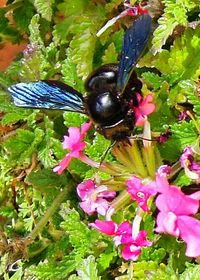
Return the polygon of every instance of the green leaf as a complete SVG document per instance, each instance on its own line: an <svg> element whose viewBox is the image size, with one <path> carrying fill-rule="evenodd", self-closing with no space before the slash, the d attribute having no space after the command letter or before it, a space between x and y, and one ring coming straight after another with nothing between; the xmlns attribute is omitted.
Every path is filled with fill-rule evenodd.
<svg viewBox="0 0 200 280"><path fill-rule="evenodd" d="M75 113L73 112L65 112L63 116L65 121L64 123L66 126L66 134L67 132L67 128L72 127L80 127L85 121L86 123L86 117L84 115Z"/></svg>
<svg viewBox="0 0 200 280"><path fill-rule="evenodd" d="M28 1L26 1L26 5L23 4L19 7L13 10L13 15L15 22L20 30L23 31L28 32L28 27L30 23L32 16L33 18L34 12L34 8L32 4Z"/></svg>
<svg viewBox="0 0 200 280"><path fill-rule="evenodd" d="M14 216L15 212L15 211L12 207L6 206L4 206L0 208L0 215L2 215L4 217L12 218Z"/></svg>
<svg viewBox="0 0 200 280"><path fill-rule="evenodd" d="M82 79L86 79L91 72L93 67L92 66L93 58L95 47L96 40L95 36L93 36L94 31L95 32L94 27L93 25L87 22L81 22L79 23L79 27L81 32L73 37L72 41L70 43L70 47L73 51L71 52L72 54L71 58L76 65L77 71L78 76L84 78Z"/></svg>
<svg viewBox="0 0 200 280"><path fill-rule="evenodd" d="M153 54L157 54L156 53L161 51L162 46L166 43L167 38L171 35L174 29L178 24L175 18L171 18L161 17L158 21L159 25L156 30L155 30L153 35L154 35L152 42L152 50ZM167 25L167 29L166 27Z"/></svg>
<svg viewBox="0 0 200 280"><path fill-rule="evenodd" d="M31 172L26 178L26 181L31 184L42 193L46 193L51 192L55 190L56 191L55 187L56 188L63 186L64 186L68 183L67 182L66 174L61 176L59 175L58 175L51 170L47 169L43 169L35 172Z"/></svg>
<svg viewBox="0 0 200 280"><path fill-rule="evenodd" d="M161 51L162 46L166 43L166 41L170 35L171 35L174 30L176 26L181 25L186 26L187 24L187 13L195 7L195 5L193 2L183 1L168 0L164 0L165 7L163 16L158 20L159 25L155 31L154 32L154 36L152 41L153 47L152 45L152 50L154 54Z"/></svg>
<svg viewBox="0 0 200 280"><path fill-rule="evenodd" d="M81 263L77 269L78 275L82 278L80 279L89 280L100 280L100 276L99 278L98 275L95 260L94 256L88 256L88 258L83 260L83 262Z"/></svg>
<svg viewBox="0 0 200 280"><path fill-rule="evenodd" d="M153 88L153 91L157 91L161 86L165 80L165 77L162 77L157 74L156 74L152 72L146 72L142 74L142 77L144 81L148 88Z"/></svg>
<svg viewBox="0 0 200 280"><path fill-rule="evenodd" d="M29 39L30 37L30 44L31 42L34 46L34 44L37 44L41 47L39 48L44 48L44 43L41 37L40 32L40 26L39 22L40 18L39 14L35 14L33 17L29 26L30 35Z"/></svg>
<svg viewBox="0 0 200 280"><path fill-rule="evenodd" d="M61 74L62 72L64 82L70 86L74 88L80 92L83 93L85 90L83 85L83 81L79 78L78 77L76 68L76 64L74 62L73 57L73 53L72 49L68 48L66 53L67 57L65 61L64 59L61 69Z"/></svg>
<svg viewBox="0 0 200 280"><path fill-rule="evenodd" d="M62 3L58 5L58 9L63 12L65 16L76 15L76 16L82 14L87 6L89 1L87 0L77 0L72 3L71 1L65 0Z"/></svg>
<svg viewBox="0 0 200 280"><path fill-rule="evenodd" d="M192 184L192 180L186 175L184 171L182 171L178 174L177 178L173 181L174 184L181 187L184 186L188 186Z"/></svg>
<svg viewBox="0 0 200 280"><path fill-rule="evenodd" d="M93 143L88 143L88 144L85 150L88 155L93 159L97 161L101 160L106 151L109 149L110 145L110 141L104 138L102 135L99 134L98 133L92 142Z"/></svg>
<svg viewBox="0 0 200 280"><path fill-rule="evenodd" d="M174 161L178 160L183 150L186 146L190 146L194 144L196 142L197 136L194 126L193 126L192 122L186 123L188 122L184 122L180 124L174 124L171 126L171 130L172 134L168 140L163 144L159 146L159 149L163 158L165 158L165 160Z"/></svg>
<svg viewBox="0 0 200 280"><path fill-rule="evenodd" d="M153 59L154 60L153 64L163 75L167 75L167 79L169 80L170 84L176 83L182 79L185 80L193 78L193 79L197 80L200 73L200 27L199 27L194 30L192 29L187 29L184 34L180 37L176 38L173 45L170 50L171 51L164 50Z"/></svg>
<svg viewBox="0 0 200 280"><path fill-rule="evenodd" d="M103 57L102 58L103 63L105 64L112 63L116 63L118 59L118 52L117 54L116 49L114 43L111 43L105 51L105 53Z"/></svg>
<svg viewBox="0 0 200 280"><path fill-rule="evenodd" d="M44 166L46 168L54 167L56 165L56 161L54 157L54 154L60 152L64 155L64 152L61 145L60 141L54 138L53 122L51 122L47 116L44 118L45 130L45 135L43 140L40 146L39 145L38 157L41 162ZM58 150L59 147L59 152Z"/></svg>
<svg viewBox="0 0 200 280"><path fill-rule="evenodd" d="M69 240L75 251L78 252L79 256L84 256L90 254L90 250L94 251L94 247L94 244L97 244L98 239L100 235L97 231L91 230L80 220L80 217L78 213L75 209L70 209L69 204L68 206L66 203L62 205L62 209L60 213L64 220L65 221L61 223L61 228L63 228L69 236ZM96 249L98 250L98 246L97 248Z"/></svg>
<svg viewBox="0 0 200 280"><path fill-rule="evenodd" d="M14 28L10 25L9 21L6 16L6 10L2 8L0 8L0 43L3 42L10 40L11 41L14 43L19 43L19 42L21 38L20 33Z"/></svg>
<svg viewBox="0 0 200 280"><path fill-rule="evenodd" d="M75 270L78 265L80 261L81 260L76 259L76 257L73 253L66 256L60 261L56 261L58 262L53 261L46 263L46 260L44 263L40 262L37 266L34 266L30 267L30 271L39 279L44 280L42 279L55 280L59 280L68 279L67 277Z"/></svg>
<svg viewBox="0 0 200 280"><path fill-rule="evenodd" d="M197 280L200 274L200 265L191 265L181 274L179 279L182 280Z"/></svg>
<svg viewBox="0 0 200 280"><path fill-rule="evenodd" d="M193 111L195 112L195 116L198 118L200 118L200 106L199 97L196 85L193 81L188 80L181 82L181 87L184 91L184 93L187 97L190 104L191 103L193 106Z"/></svg>
<svg viewBox="0 0 200 280"><path fill-rule="evenodd" d="M27 121L27 117L30 116L30 110L18 109L17 107L17 109L13 107L13 112L8 113L2 118L1 123L4 125L14 124L21 120L25 121L26 119Z"/></svg>
<svg viewBox="0 0 200 280"><path fill-rule="evenodd" d="M52 5L54 4L55 0L51 0L47 1L43 0L34 0L34 5L36 8L38 13L40 13L42 17L48 21L50 21L52 16Z"/></svg>
<svg viewBox="0 0 200 280"><path fill-rule="evenodd" d="M21 63L21 68L20 72L21 80L24 81L30 81L46 79L48 72L51 71L52 66L48 60L44 43L42 38L40 32L41 27L39 22L40 18L40 17L37 13L32 19L30 24L29 26L30 34L30 38L29 36L30 42L31 54L25 57L24 58Z"/></svg>
<svg viewBox="0 0 200 280"><path fill-rule="evenodd" d="M36 128L34 132L34 133L27 130L19 129L18 130L16 136L13 137L5 142L5 145L11 154L10 160L15 160L18 165L23 164L29 164L30 162L30 158L33 153L36 152L38 146L41 141L42 141L44 134L42 130L38 128ZM15 163L14 161L13 164Z"/></svg>
<svg viewBox="0 0 200 280"><path fill-rule="evenodd" d="M64 21L59 22L54 26L53 35L55 44L59 46L68 42L67 36L69 33L69 27L70 27L72 22L72 18L70 17L68 17L63 20Z"/></svg>
<svg viewBox="0 0 200 280"><path fill-rule="evenodd" d="M101 253L98 259L98 267L100 271L103 270L101 271L106 271L117 256L117 250L113 243L113 241L111 245L111 241L108 247L107 247L103 253Z"/></svg>
<svg viewBox="0 0 200 280"><path fill-rule="evenodd" d="M131 267L129 273L133 273L132 279L139 279L144 280L148 279L145 277L149 274L151 278L149 279L156 280L162 279L167 280L179 280L175 277L174 272L175 271L171 271L163 264L160 265L160 266L155 262L151 261L147 262L145 261L141 261L143 262L137 262L133 264L133 271L131 271Z"/></svg>

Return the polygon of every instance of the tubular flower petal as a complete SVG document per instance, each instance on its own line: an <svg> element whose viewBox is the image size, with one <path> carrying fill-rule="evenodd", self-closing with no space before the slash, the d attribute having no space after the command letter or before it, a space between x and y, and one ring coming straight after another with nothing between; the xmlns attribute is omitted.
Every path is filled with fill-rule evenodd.
<svg viewBox="0 0 200 280"><path fill-rule="evenodd" d="M115 234L117 230L117 225L116 223L112 221L108 221L96 220L95 223L90 223L89 225L101 232L105 234L110 235L110 236L115 235Z"/></svg>

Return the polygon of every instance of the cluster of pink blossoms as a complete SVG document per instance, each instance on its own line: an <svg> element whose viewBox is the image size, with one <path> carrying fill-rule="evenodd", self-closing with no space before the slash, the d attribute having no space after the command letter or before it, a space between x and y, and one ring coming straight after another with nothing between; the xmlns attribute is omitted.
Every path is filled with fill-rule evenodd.
<svg viewBox="0 0 200 280"><path fill-rule="evenodd" d="M150 215L150 210L153 200L159 212L156 219L157 226L154 231L160 234L164 233L172 235L185 241L187 246L186 251L186 255L190 257L196 257L200 256L200 221L193 216L198 213L200 196L200 191L189 195L184 194L179 187L170 184L168 180L170 176L170 167L162 165L155 171L154 176L136 176L134 172L129 172L125 180L117 185L115 185L104 182L97 183L92 179L83 182L77 186L77 193L81 200L80 207L89 215L96 213L101 217L89 225L107 235L113 237L114 244L120 247L122 256L126 260L137 260L143 247L147 247L152 246L153 242L147 240L147 232L141 229L141 222L145 213ZM59 175L68 167L72 158L78 158L83 162L101 170L109 173L111 164L112 166L110 176L115 175L112 170L122 170L122 174L126 174L121 168L122 165L116 165L104 162L100 165L84 154L83 150L86 145L84 138L92 123L87 123L78 128L68 128L69 135L64 137L63 148L71 151L54 169ZM199 183L200 177L200 165L194 160L194 150L190 147L186 147L180 159L180 165L191 179ZM139 99L139 107L137 108L136 121L138 125L142 125L148 115L155 110L155 106L152 102L152 96ZM118 224L111 217L124 207L133 203L136 205L135 216L132 222L126 220ZM123 152L123 145L122 144L115 154L115 156ZM148 150L151 145L150 141L145 148L150 157ZM132 161L141 164L141 159L137 158ZM128 148L133 152L134 145ZM128 147L124 146L125 153L127 153ZM126 166L131 166L129 161ZM135 149L133 153L138 153ZM124 162L128 161L124 158Z"/></svg>

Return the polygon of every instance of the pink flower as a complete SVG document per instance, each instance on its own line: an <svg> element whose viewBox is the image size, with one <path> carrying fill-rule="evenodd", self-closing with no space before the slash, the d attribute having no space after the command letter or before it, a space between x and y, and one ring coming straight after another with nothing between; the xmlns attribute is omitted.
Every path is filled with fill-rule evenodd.
<svg viewBox="0 0 200 280"><path fill-rule="evenodd" d="M134 176L132 176L131 179L126 181L127 186L128 186L127 190L131 196L132 199L137 201L138 205L144 210L142 211L149 211L149 209L147 203L148 200L150 196L154 195L158 192L157 191L155 186L157 186L153 183L147 185L143 185L141 179L138 178Z"/></svg>
<svg viewBox="0 0 200 280"><path fill-rule="evenodd" d="M107 187L105 186L96 186L93 180L87 180L77 186L77 192L82 201L80 204L80 206L88 215L92 215L95 211L96 212L102 215L106 215L106 212L109 207L109 200L114 198L116 194L115 192L111 192L107 191Z"/></svg>
<svg viewBox="0 0 200 280"><path fill-rule="evenodd" d="M142 247L150 246L153 244L146 239L147 235L146 231L140 231L135 238L134 236L133 238L132 226L128 221L124 222L119 225L114 237L115 245L117 246L121 244L123 244L124 245L122 249L122 255L125 260L137 260L141 252Z"/></svg>
<svg viewBox="0 0 200 280"><path fill-rule="evenodd" d="M156 181L158 186L158 190L161 194L157 197L156 201L156 205L160 212L157 217L157 226L155 230L160 233L167 233L183 239L187 243L186 255L190 257L195 257L200 256L200 221L190 216L197 213L199 206L199 200L195 199L195 197L199 197L199 191L195 194L191 195L186 195L177 187L169 184L167 180L164 176L157 175Z"/></svg>
<svg viewBox="0 0 200 280"><path fill-rule="evenodd" d="M132 227L130 223L126 221L124 222L123 222L119 225L117 230L115 234L116 236L114 238L115 245L117 246L121 244L126 244L131 242L132 240Z"/></svg>
<svg viewBox="0 0 200 280"><path fill-rule="evenodd" d="M68 167L70 163L72 158L80 158L83 154L82 152L86 145L86 144L83 140L85 136L85 135L90 128L92 124L93 123L89 122L82 125L81 128L71 127L68 130L68 132L69 136L64 136L63 147L65 149L71 150L70 151L70 153L66 155L62 161L55 167L54 167L53 171L59 174L60 174Z"/></svg>
<svg viewBox="0 0 200 280"><path fill-rule="evenodd" d="M122 245L122 255L125 260L137 260L141 252L142 247L150 246L153 244L146 239L147 235L148 234L144 231L140 231L136 237L136 238L133 237L132 232L132 226L129 222L125 221L119 225L112 221L104 221L96 220L95 223L91 223L90 225L98 230L103 233L114 237L114 241L116 246Z"/></svg>
<svg viewBox="0 0 200 280"><path fill-rule="evenodd" d="M136 121L135 125L138 126L143 126L144 124L145 118L150 114L155 111L155 104L153 104L153 96L154 95L150 94L143 98L140 93L136 93L138 102L138 106L136 107L134 107L135 117L136 117Z"/></svg>
<svg viewBox="0 0 200 280"><path fill-rule="evenodd" d="M142 247L150 247L152 244L152 242L151 242L146 239L147 235L146 231L140 231L138 235L135 239L132 239L132 242L129 243L124 246L122 250L122 255L125 260L133 260L133 261L137 260L141 252Z"/></svg>
<svg viewBox="0 0 200 280"><path fill-rule="evenodd" d="M194 159L193 153L194 155L194 153L191 147L190 148L189 146L184 149L183 153L180 158L181 165L184 169L187 176L193 180L196 180L198 184L200 181L200 164L198 164Z"/></svg>

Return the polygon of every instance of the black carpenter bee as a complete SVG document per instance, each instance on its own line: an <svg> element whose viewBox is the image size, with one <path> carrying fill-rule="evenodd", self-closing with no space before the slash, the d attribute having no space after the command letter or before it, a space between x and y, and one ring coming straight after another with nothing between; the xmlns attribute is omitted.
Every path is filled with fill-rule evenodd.
<svg viewBox="0 0 200 280"><path fill-rule="evenodd" d="M100 67L89 75L85 82L85 88L88 93L86 97L71 87L61 82L53 80L45 80L27 83L19 83L8 88L8 90L11 94L15 105L21 107L48 109L52 109L70 111L86 114L96 125L97 131L102 134L105 138L117 141L124 140L131 135L135 121L135 116L133 108L130 104L137 106L136 92L141 94L142 83L137 78L137 76L133 69L144 49L147 43L149 35L151 31L151 17L147 14L139 17L130 28L126 30L123 43L121 56L119 64L108 64Z"/></svg>

